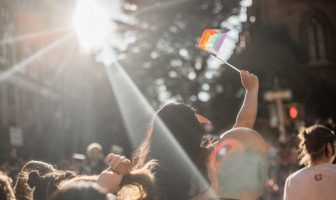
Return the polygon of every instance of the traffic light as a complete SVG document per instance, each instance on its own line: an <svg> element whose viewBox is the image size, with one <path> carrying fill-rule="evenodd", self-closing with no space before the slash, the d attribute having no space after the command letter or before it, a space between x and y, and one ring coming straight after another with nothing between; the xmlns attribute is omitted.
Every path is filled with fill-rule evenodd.
<svg viewBox="0 0 336 200"><path fill-rule="evenodd" d="M288 112L290 119L295 119L297 118L299 114L299 110L297 106L296 105L292 105L288 108Z"/></svg>
<svg viewBox="0 0 336 200"><path fill-rule="evenodd" d="M286 117L288 121L294 121L299 119L303 117L304 115L304 110L302 104L296 103L291 103L285 106L286 112Z"/></svg>

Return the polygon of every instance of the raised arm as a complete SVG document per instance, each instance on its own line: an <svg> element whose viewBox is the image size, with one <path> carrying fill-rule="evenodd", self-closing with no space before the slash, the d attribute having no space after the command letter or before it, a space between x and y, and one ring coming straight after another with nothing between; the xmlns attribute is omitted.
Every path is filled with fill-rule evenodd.
<svg viewBox="0 0 336 200"><path fill-rule="evenodd" d="M241 76L241 80L242 84L246 91L244 101L236 118L236 121L234 126L232 127L235 128L240 127L253 128L256 119L258 106L258 99L259 81L257 76L247 71L241 70L240 74Z"/></svg>
<svg viewBox="0 0 336 200"><path fill-rule="evenodd" d="M119 185L121 182L124 174L128 173L131 167L131 163L128 159L123 156L121 156L117 155L112 153L107 156L105 160L106 162L109 166L109 168L105 170L98 176L97 183L108 191L108 192L117 193L119 189Z"/></svg>

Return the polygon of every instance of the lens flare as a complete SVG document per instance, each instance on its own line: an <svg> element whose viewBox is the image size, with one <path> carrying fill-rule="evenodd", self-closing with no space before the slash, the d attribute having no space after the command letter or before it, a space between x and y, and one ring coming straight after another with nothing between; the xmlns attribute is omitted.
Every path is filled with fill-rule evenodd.
<svg viewBox="0 0 336 200"><path fill-rule="evenodd" d="M219 196L228 197L235 199L256 199L264 187L267 178L268 162L267 156L268 148L266 142L259 133L251 129L245 128L236 128L230 130L223 134L220 140L211 153L209 163L212 169L217 175L214 182L218 184L218 190L217 192Z"/></svg>
<svg viewBox="0 0 336 200"><path fill-rule="evenodd" d="M73 21L74 27L76 31L81 47L87 50L93 50L98 49L103 46L108 37L110 30L110 25L111 25L109 17L107 13L96 1L92 0L78 0L77 2L76 9Z"/></svg>

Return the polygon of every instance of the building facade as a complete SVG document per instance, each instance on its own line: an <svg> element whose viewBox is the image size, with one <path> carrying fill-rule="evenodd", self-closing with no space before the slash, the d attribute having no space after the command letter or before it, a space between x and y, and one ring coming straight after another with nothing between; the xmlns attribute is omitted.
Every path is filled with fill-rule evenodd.
<svg viewBox="0 0 336 200"><path fill-rule="evenodd" d="M328 0L313 1L307 0L254 0L252 6L248 11L248 20L244 25L244 30L241 36L241 42L237 46L237 54L233 56L234 63L238 63L244 66L250 66L251 70L259 74L261 79L261 92L274 89L290 89L293 94L293 98L286 103L297 102L304 105L306 120L310 121L317 118L325 119L329 117L336 118L335 113L336 107L332 99L336 98L336 82L334 78L336 75L336 42L335 38L336 18L336 2ZM275 79L280 80L276 86L273 84Z"/></svg>
<svg viewBox="0 0 336 200"><path fill-rule="evenodd" d="M12 146L19 146L22 152L34 158L50 160L56 160L66 157L77 151L85 150L87 144L94 142L101 142L104 147L112 144L127 145L127 136L121 135L124 131L123 124L104 69L100 64L96 63L93 55L82 53L79 47L77 39L72 27L72 17L74 10L74 2L66 1L47 1L41 0L37 1L5 0L0 2L0 128L0 155L6 154Z"/></svg>

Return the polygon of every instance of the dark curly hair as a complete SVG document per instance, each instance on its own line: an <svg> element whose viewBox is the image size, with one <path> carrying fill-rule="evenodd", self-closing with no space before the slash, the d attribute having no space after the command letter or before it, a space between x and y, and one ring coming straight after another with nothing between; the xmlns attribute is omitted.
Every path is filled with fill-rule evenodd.
<svg viewBox="0 0 336 200"><path fill-rule="evenodd" d="M29 177L28 176L30 172L35 170L38 171L40 175L44 175L48 173L52 172L56 170L51 164L45 162L33 160L28 162L22 167L22 168L17 177L16 183L14 187L14 191L15 195L18 200L30 200L33 198L32 195L32 191L27 182Z"/></svg>
<svg viewBox="0 0 336 200"><path fill-rule="evenodd" d="M71 171L55 171L42 176L40 176L39 172L35 170L36 171L31 171L28 176L29 177L27 182L30 188L33 189L34 187L33 198L33 199L46 200L55 192L58 190L58 186L61 182L61 181L70 179L76 177L75 173Z"/></svg>
<svg viewBox="0 0 336 200"><path fill-rule="evenodd" d="M332 151L333 156L335 153L334 145L333 144L335 140L335 133L331 130L324 126L320 125L314 125L307 128L303 128L298 135L299 140L300 140L299 146L300 156L299 154L300 164L303 165L308 166L312 161L316 161L322 158L323 154L324 155L328 157L328 152L327 145L331 143Z"/></svg>

